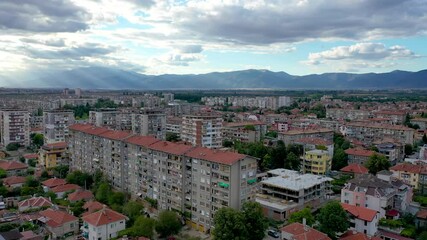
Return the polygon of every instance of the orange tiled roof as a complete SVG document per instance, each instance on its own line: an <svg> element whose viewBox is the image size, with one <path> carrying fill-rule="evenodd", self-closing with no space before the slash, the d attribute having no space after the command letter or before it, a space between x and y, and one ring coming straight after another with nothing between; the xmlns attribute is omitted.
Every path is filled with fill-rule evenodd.
<svg viewBox="0 0 427 240"><path fill-rule="evenodd" d="M427 210L421 209L421 210L417 212L416 217L419 218L423 219L427 219Z"/></svg>
<svg viewBox="0 0 427 240"><path fill-rule="evenodd" d="M91 213L92 212L99 210L101 210L104 206L103 204L97 201L90 201L86 202L83 206L83 209L87 209L87 211Z"/></svg>
<svg viewBox="0 0 427 240"><path fill-rule="evenodd" d="M368 173L368 169L362 165L354 163L353 164L349 164L349 165L341 169L340 170L340 171L345 172L349 172L353 173L362 174Z"/></svg>
<svg viewBox="0 0 427 240"><path fill-rule="evenodd" d="M351 155L360 156L369 157L375 154L376 152L370 150L355 148L349 148L351 149L346 149L345 152L346 154Z"/></svg>
<svg viewBox="0 0 427 240"><path fill-rule="evenodd" d="M96 135L98 135L98 136L114 140L122 140L132 135L132 133L124 131L108 130L110 131L106 131Z"/></svg>
<svg viewBox="0 0 427 240"><path fill-rule="evenodd" d="M298 240L316 239L317 240L331 240L327 235L317 230L299 223L293 223L288 225L281 228L281 232L285 232L290 234L293 235L293 239Z"/></svg>
<svg viewBox="0 0 427 240"><path fill-rule="evenodd" d="M27 199L20 202L18 204L19 207L40 207L51 206L53 205L50 200L44 197L34 197Z"/></svg>
<svg viewBox="0 0 427 240"><path fill-rule="evenodd" d="M36 153L31 153L33 154L25 154L22 156L26 159L36 159L40 156Z"/></svg>
<svg viewBox="0 0 427 240"><path fill-rule="evenodd" d="M42 182L42 186L43 185L47 187L52 188L57 186L64 185L67 183L65 179L57 178L53 178L46 180Z"/></svg>
<svg viewBox="0 0 427 240"><path fill-rule="evenodd" d="M74 201L87 200L95 198L91 191L87 190L82 190L84 191L76 191L68 195L68 200L70 201Z"/></svg>
<svg viewBox="0 0 427 240"><path fill-rule="evenodd" d="M78 218L74 216L69 214L66 212L57 210L47 209L48 210L41 211L40 214L41 215L48 219L49 220L45 223L48 225L52 227L58 227L68 222L75 221L79 220L78 219Z"/></svg>
<svg viewBox="0 0 427 240"><path fill-rule="evenodd" d="M67 148L67 143L65 142L56 142L58 143L53 143L47 144L43 146L41 146L45 149L62 149Z"/></svg>
<svg viewBox="0 0 427 240"><path fill-rule="evenodd" d="M8 186L21 183L25 183L26 182L26 178L21 176L9 176L11 177L7 177L3 179L3 184L7 185Z"/></svg>
<svg viewBox="0 0 427 240"><path fill-rule="evenodd" d="M147 147L152 144L157 142L161 140L154 138L156 137L150 136L131 136L125 140L125 142L136 145L140 146L144 146Z"/></svg>
<svg viewBox="0 0 427 240"><path fill-rule="evenodd" d="M193 148L193 146L180 143L176 143L165 141L159 141L154 143L148 148L155 150L173 154L180 155L184 154L186 152L192 148Z"/></svg>
<svg viewBox="0 0 427 240"><path fill-rule="evenodd" d="M201 147L197 147L192 149L188 152L185 155L192 158L200 159L209 161L228 165L232 165L236 162L246 157L246 155L241 154L233 152L217 150L206 148Z"/></svg>
<svg viewBox="0 0 427 240"><path fill-rule="evenodd" d="M345 210L357 218L370 222L373 220L377 213L376 211L368 208L352 205L347 204L345 203L341 203L341 205L344 209Z"/></svg>
<svg viewBox="0 0 427 240"><path fill-rule="evenodd" d="M64 192L80 189L81 187L75 184L67 184L63 185L60 185L53 188L52 189L53 192L56 193Z"/></svg>
<svg viewBox="0 0 427 240"><path fill-rule="evenodd" d="M316 145L323 145L325 146L334 144L332 142L322 138L318 138L312 137L314 138L302 138L294 141L297 143L311 144Z"/></svg>
<svg viewBox="0 0 427 240"><path fill-rule="evenodd" d="M15 170L19 170L26 169L29 167L25 164L17 161L0 161L0 168L6 171Z"/></svg>
<svg viewBox="0 0 427 240"><path fill-rule="evenodd" d="M381 238L373 236L371 237L366 235L366 234L358 232L354 232L353 230L349 230L340 237L339 240L382 240Z"/></svg>
<svg viewBox="0 0 427 240"><path fill-rule="evenodd" d="M83 217L82 219L86 222L93 226L100 226L115 222L122 220L127 220L126 216L115 211L107 208L103 208L102 210L89 214Z"/></svg>
<svg viewBox="0 0 427 240"><path fill-rule="evenodd" d="M417 174L424 172L422 173L427 172L427 166L423 165L416 165L409 163L403 163L396 165L390 168L390 171L398 171L414 173L419 173Z"/></svg>

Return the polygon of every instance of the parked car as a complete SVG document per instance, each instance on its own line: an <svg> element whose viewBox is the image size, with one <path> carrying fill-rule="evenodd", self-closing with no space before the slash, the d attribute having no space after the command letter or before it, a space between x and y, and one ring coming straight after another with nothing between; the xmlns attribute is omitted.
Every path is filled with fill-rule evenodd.
<svg viewBox="0 0 427 240"><path fill-rule="evenodd" d="M270 230L272 229L268 230L268 235L273 237L274 238L279 238L280 236L278 232L274 230Z"/></svg>

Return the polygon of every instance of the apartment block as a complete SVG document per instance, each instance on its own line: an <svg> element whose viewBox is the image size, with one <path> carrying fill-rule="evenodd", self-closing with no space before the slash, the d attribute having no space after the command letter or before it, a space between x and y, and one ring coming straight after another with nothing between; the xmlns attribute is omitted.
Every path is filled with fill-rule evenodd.
<svg viewBox="0 0 427 240"><path fill-rule="evenodd" d="M45 168L50 168L55 167L59 165L69 165L69 158L67 148L67 143L65 142L58 142L56 143L52 143L43 145L40 149L39 152L39 164Z"/></svg>
<svg viewBox="0 0 427 240"><path fill-rule="evenodd" d="M71 106L88 105L86 104L92 105L96 103L97 101L97 99L93 98L62 98L64 99L60 99L60 107L63 107L67 105Z"/></svg>
<svg viewBox="0 0 427 240"><path fill-rule="evenodd" d="M242 142L257 142L261 140L267 131L267 125L262 122L238 122L224 123L224 127L223 132L224 139L231 140L231 141L238 140Z"/></svg>
<svg viewBox="0 0 427 240"><path fill-rule="evenodd" d="M424 180L421 176L427 175L427 165L417 165L409 163L402 163L397 165L390 168L390 170L393 174L393 178L394 177L401 180L410 185L415 189L419 189L420 187L424 181L419 182L421 181L419 180Z"/></svg>
<svg viewBox="0 0 427 240"><path fill-rule="evenodd" d="M188 224L201 231L205 232L212 228L214 212L224 206L239 209L244 202L254 199L256 191L256 181L257 159L245 155L201 147L195 147L190 144L163 141L150 136L134 135L128 132L110 130L86 124L77 124L70 127L71 137L69 147L72 161L70 166L74 169L92 173L97 170L102 171L112 183L115 188L131 193L132 197L149 198L157 200L159 209L172 209L181 212L186 219Z"/></svg>
<svg viewBox="0 0 427 240"><path fill-rule="evenodd" d="M348 120L352 121L357 120L364 120L372 117L370 111L366 110L349 109L337 108L326 108L326 118L327 118L335 120Z"/></svg>
<svg viewBox="0 0 427 240"><path fill-rule="evenodd" d="M422 130L426 130L427 128L427 118L413 118L415 119L411 119L410 122L415 125L415 124L419 126L420 128L418 129Z"/></svg>
<svg viewBox="0 0 427 240"><path fill-rule="evenodd" d="M195 146L200 146L210 148L221 148L223 139L222 135L223 123L223 119L219 116L215 114L201 114L199 115L187 115L183 116L182 120L181 131L181 140L188 142Z"/></svg>
<svg viewBox="0 0 427 240"><path fill-rule="evenodd" d="M256 201L262 205L264 214L267 217L280 221L286 220L291 213L299 210L307 206L316 209L324 202L327 200L327 195L331 193L330 188L330 184L332 178L310 174L302 174L296 171L285 169L274 169L267 172L268 178L260 182L260 187L261 193L256 196Z"/></svg>
<svg viewBox="0 0 427 240"><path fill-rule="evenodd" d="M365 164L372 155L377 154L373 151L364 149L356 148L349 148L351 149L346 149L345 152L348 156L348 164L356 164L365 165Z"/></svg>
<svg viewBox="0 0 427 240"><path fill-rule="evenodd" d="M68 140L69 132L69 126L75 123L74 112L66 110L53 110L49 111L45 111L43 114L43 129L45 141L47 144L59 142L64 142Z"/></svg>
<svg viewBox="0 0 427 240"><path fill-rule="evenodd" d="M136 134L142 135L146 135L154 136L159 139L166 139L166 116L164 111L156 109L146 109L136 113L132 113L132 132Z"/></svg>
<svg viewBox="0 0 427 240"><path fill-rule="evenodd" d="M100 109L98 110L89 112L89 123L95 125L93 126L102 127L107 127L113 129L115 129L117 125L119 112L115 109Z"/></svg>
<svg viewBox="0 0 427 240"><path fill-rule="evenodd" d="M24 110L2 109L0 111L0 137L1 135L0 141L3 146L7 146L10 143L18 143L24 146L30 146L30 126L29 122L30 116L29 112Z"/></svg>
<svg viewBox="0 0 427 240"><path fill-rule="evenodd" d="M319 175L323 175L330 171L331 171L332 161L332 156L329 151L314 149L316 150L305 151L302 161L301 168L304 174L305 173L309 173Z"/></svg>
<svg viewBox="0 0 427 240"><path fill-rule="evenodd" d="M408 144L413 144L414 140L414 129L410 128L400 125L376 124L372 124L360 122L355 122L346 124L345 131L345 135L363 142L367 145L371 145L374 141L380 139L389 138L393 139L399 143L403 145Z"/></svg>
<svg viewBox="0 0 427 240"><path fill-rule="evenodd" d="M30 114L30 120L29 118L30 123L30 127L31 129L38 128L43 128L44 123L43 122L43 116L39 116L34 114Z"/></svg>
<svg viewBox="0 0 427 240"><path fill-rule="evenodd" d="M377 111L373 113L373 114L375 118L379 118L390 119L390 121L394 124L403 124L405 120L406 114L406 112L402 111L392 111L380 110L382 111Z"/></svg>
<svg viewBox="0 0 427 240"><path fill-rule="evenodd" d="M334 133L333 130L324 128L317 128L315 129L296 129L278 133L278 140L282 140L285 144L285 145L292 144L303 138L322 138L326 140L327 141L333 141L333 137Z"/></svg>
<svg viewBox="0 0 427 240"><path fill-rule="evenodd" d="M178 135L180 135L181 131L182 118L174 117L168 117L166 120L166 132L169 133L174 133Z"/></svg>

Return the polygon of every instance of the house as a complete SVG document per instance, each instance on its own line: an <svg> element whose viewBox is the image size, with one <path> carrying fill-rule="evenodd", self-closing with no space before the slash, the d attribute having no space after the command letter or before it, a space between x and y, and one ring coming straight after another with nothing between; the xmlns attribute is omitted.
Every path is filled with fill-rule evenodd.
<svg viewBox="0 0 427 240"><path fill-rule="evenodd" d="M281 228L281 232L282 240L303 240L307 239L326 240L332 240L326 234L319 231L315 229L300 223L293 223L288 225Z"/></svg>
<svg viewBox="0 0 427 240"><path fill-rule="evenodd" d="M373 236L369 236L363 233L352 230L347 231L347 232L340 236L339 240L382 240L381 238Z"/></svg>
<svg viewBox="0 0 427 240"><path fill-rule="evenodd" d="M57 178L52 178L47 180L46 180L42 182L43 187L45 191L46 192L58 186L67 184L66 180L65 179Z"/></svg>
<svg viewBox="0 0 427 240"><path fill-rule="evenodd" d="M105 205L97 201L88 201L83 205L83 209L87 210L85 211L87 212L83 213L84 216L99 210L104 209L102 208L106 207Z"/></svg>
<svg viewBox="0 0 427 240"><path fill-rule="evenodd" d="M94 197L94 196L91 191L87 190L77 190L77 191L70 193L67 198L69 201L73 203L81 200L86 201L92 200Z"/></svg>
<svg viewBox="0 0 427 240"><path fill-rule="evenodd" d="M415 224L417 228L422 228L426 226L427 226L427 211L426 209L422 209L418 211L416 215Z"/></svg>
<svg viewBox="0 0 427 240"><path fill-rule="evenodd" d="M341 205L346 212L350 214L350 227L358 232L362 232L370 236L374 236L378 230L378 225L380 217L378 212L372 209L364 207L346 204L347 203L341 203Z"/></svg>
<svg viewBox="0 0 427 240"><path fill-rule="evenodd" d="M355 163L353 163L339 170L342 172L353 176L357 176L362 174L366 174L368 173L368 169L362 165Z"/></svg>
<svg viewBox="0 0 427 240"><path fill-rule="evenodd" d="M52 202L48 199L44 197L33 197L22 201L18 203L18 208L20 212L22 212L26 210L40 208L48 207L52 207L53 206Z"/></svg>
<svg viewBox="0 0 427 240"><path fill-rule="evenodd" d="M60 185L55 187L51 189L57 196L57 198L64 198L65 194L67 193L81 189L81 187L75 184L67 184L63 185Z"/></svg>
<svg viewBox="0 0 427 240"><path fill-rule="evenodd" d="M58 238L65 239L75 239L74 235L78 234L79 230L79 219L76 217L64 211L49 209L39 212L41 216L38 220L42 223L51 234L51 237L54 239Z"/></svg>
<svg viewBox="0 0 427 240"><path fill-rule="evenodd" d="M126 223L127 217L113 210L103 207L104 208L96 212L86 215L82 217L83 221L83 236L87 239L106 240L117 237L118 232L126 228Z"/></svg>
<svg viewBox="0 0 427 240"><path fill-rule="evenodd" d="M421 175L427 174L427 166L425 165L418 165L407 163L406 162L397 165L390 168L390 170L393 174L393 178L394 177L401 180L410 185L415 189L419 189L421 180L420 182Z"/></svg>
<svg viewBox="0 0 427 240"><path fill-rule="evenodd" d="M23 157L25 160L25 164L29 164L30 161L33 160L36 162L37 162L38 158L39 157L37 153L31 153L29 154L24 154Z"/></svg>
<svg viewBox="0 0 427 240"><path fill-rule="evenodd" d="M6 171L7 172L7 176L12 176L21 175L25 173L28 168L29 167L25 164L18 161L13 161L1 160L0 163L0 169L2 169Z"/></svg>
<svg viewBox="0 0 427 240"><path fill-rule="evenodd" d="M11 177L7 177L2 180L3 181L3 185L10 189L13 189L18 187L22 187L22 186L26 181L26 177L18 176L9 176Z"/></svg>
<svg viewBox="0 0 427 240"><path fill-rule="evenodd" d="M356 148L352 148L345 150L345 152L348 156L348 163L350 164L357 163L355 164L365 165L370 156L374 155L375 153L374 151Z"/></svg>

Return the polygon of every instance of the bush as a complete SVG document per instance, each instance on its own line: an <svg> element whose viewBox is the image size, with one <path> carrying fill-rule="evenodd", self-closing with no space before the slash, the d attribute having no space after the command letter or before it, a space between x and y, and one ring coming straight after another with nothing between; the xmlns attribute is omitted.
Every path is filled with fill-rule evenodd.
<svg viewBox="0 0 427 240"><path fill-rule="evenodd" d="M19 149L20 145L19 143L10 143L6 146L6 150L9 151L17 151Z"/></svg>

